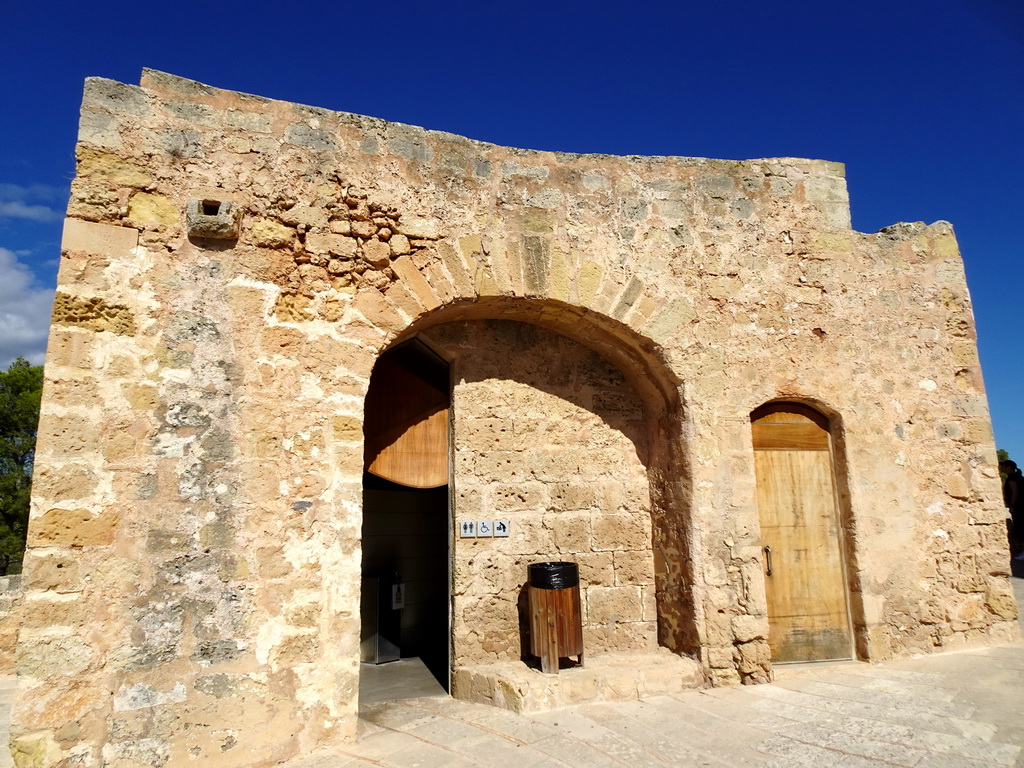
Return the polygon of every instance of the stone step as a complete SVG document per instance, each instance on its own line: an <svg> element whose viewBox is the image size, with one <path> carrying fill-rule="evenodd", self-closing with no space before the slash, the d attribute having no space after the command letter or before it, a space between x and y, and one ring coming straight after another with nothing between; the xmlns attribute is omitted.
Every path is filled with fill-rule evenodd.
<svg viewBox="0 0 1024 768"><path fill-rule="evenodd" d="M694 660L676 655L664 648L645 653L612 653L586 658L585 665L561 670L556 674L546 674L521 662L504 662L460 667L455 670L453 696L462 700L485 704L521 713L532 713L589 702L629 701L645 697L672 694L704 686L702 667Z"/></svg>

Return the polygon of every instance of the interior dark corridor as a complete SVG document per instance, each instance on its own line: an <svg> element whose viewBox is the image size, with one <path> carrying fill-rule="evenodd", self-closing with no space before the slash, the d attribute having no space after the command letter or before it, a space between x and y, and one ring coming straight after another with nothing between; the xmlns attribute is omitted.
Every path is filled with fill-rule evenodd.
<svg viewBox="0 0 1024 768"><path fill-rule="evenodd" d="M419 657L438 681L448 690L449 682L448 493L447 486L434 489L413 489L395 484L366 473L364 480L363 557L363 578L378 578L388 589L380 613L398 609L398 617L382 617L379 630L392 636L383 639L394 644L401 658ZM388 608L393 604L391 583L396 577L404 592L401 609ZM368 611L364 611L363 637L368 637L369 623ZM373 600L373 595L364 590L363 600Z"/></svg>

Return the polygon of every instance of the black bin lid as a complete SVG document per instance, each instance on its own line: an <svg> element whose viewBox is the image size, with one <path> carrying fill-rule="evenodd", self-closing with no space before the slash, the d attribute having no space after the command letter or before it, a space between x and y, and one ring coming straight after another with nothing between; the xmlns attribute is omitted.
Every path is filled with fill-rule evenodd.
<svg viewBox="0 0 1024 768"><path fill-rule="evenodd" d="M563 589L577 586L579 582L578 565L573 562L543 562L528 565L528 582L530 586L543 589Z"/></svg>

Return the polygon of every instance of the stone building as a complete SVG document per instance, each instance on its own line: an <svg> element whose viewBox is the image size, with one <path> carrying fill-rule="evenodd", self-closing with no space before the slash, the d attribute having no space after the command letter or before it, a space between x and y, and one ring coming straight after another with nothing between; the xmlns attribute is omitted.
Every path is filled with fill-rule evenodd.
<svg viewBox="0 0 1024 768"><path fill-rule="evenodd" d="M1010 640L1016 635L995 454L961 259L949 224L899 224L871 235L852 231L842 165L788 157L747 161L579 155L511 149L399 124L230 92L147 70L140 86L87 80L49 349L24 585L12 746L29 765L264 766L354 736L359 686L362 576L398 570L405 586L402 645L423 657L452 695L518 709L771 679L773 661L825 658L868 660ZM524 662L521 599L527 563L565 559L580 564L586 664L547 677ZM409 430L431 424L433 448L398 455L417 480L376 469L403 439L391 416L406 413Z"/></svg>

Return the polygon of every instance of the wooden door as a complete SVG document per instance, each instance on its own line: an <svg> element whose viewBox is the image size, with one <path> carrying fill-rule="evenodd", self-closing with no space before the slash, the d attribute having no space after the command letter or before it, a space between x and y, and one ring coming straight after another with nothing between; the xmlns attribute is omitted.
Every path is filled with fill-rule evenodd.
<svg viewBox="0 0 1024 768"><path fill-rule="evenodd" d="M752 423L758 508L760 520L770 629L769 640L774 662L852 659L852 635L828 421L822 415L802 405L775 402L752 413Z"/></svg>
<svg viewBox="0 0 1024 768"><path fill-rule="evenodd" d="M449 375L447 363L415 339L399 346L383 355L375 365L365 403L364 439L365 443L364 469L377 476L408 487L428 489L447 485L449 468Z"/></svg>

